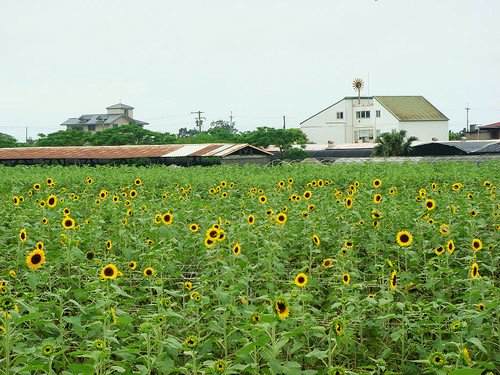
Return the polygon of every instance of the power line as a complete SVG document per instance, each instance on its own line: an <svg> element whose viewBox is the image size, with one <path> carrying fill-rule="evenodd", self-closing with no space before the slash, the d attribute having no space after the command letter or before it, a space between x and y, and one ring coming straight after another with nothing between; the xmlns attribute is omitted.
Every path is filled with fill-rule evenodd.
<svg viewBox="0 0 500 375"><path fill-rule="evenodd" d="M196 112L191 112L191 114L198 114L198 118L195 120L196 126L198 127L200 134L202 130L202 128L203 120L207 119L205 117L201 117L201 114L205 112L199 111L194 111Z"/></svg>

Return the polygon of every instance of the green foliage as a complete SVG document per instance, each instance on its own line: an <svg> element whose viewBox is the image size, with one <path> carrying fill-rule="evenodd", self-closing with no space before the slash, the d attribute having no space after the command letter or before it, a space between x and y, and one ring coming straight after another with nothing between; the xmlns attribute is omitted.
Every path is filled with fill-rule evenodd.
<svg viewBox="0 0 500 375"><path fill-rule="evenodd" d="M258 127L255 131L247 132L242 135L242 140L246 143L256 146L266 148L273 145L279 148L281 157L284 157L284 152L290 150L295 143L304 147L308 137L299 129L294 128L288 129L279 129L267 127Z"/></svg>
<svg viewBox="0 0 500 375"><path fill-rule="evenodd" d="M449 134L449 140L452 141L457 140L461 140L462 137L465 137L466 132L465 128L458 132L452 132L450 129Z"/></svg>
<svg viewBox="0 0 500 375"><path fill-rule="evenodd" d="M105 145L143 145L164 144L173 143L177 137L168 133L154 132L132 124L133 125L120 126L115 128L107 129L103 131L93 133L89 140L89 144L94 146Z"/></svg>
<svg viewBox="0 0 500 375"><path fill-rule="evenodd" d="M374 148L372 152L372 156L380 156L384 157L393 156L406 156L410 155L412 150L411 143L418 140L418 138L414 136L406 137L406 130L401 130L397 132L394 130L388 134L388 132L380 134L380 135L376 140L377 145Z"/></svg>
<svg viewBox="0 0 500 375"><path fill-rule="evenodd" d="M39 138L35 142L35 146L43 147L64 146L82 146L88 144L89 140L92 135L93 134L85 132L82 130L61 130L54 133L51 133L47 135L39 134Z"/></svg>
<svg viewBox="0 0 500 375"><path fill-rule="evenodd" d="M229 166L204 168L128 167L0 167L0 320L0 374L309 374L476 374L485 369L497 374L500 300L498 247L500 242L498 190L500 161L480 163L378 163L319 165L294 164L269 168L254 166ZM117 267L113 280L105 269L109 263ZM35 248L42 249L46 261L40 257L30 258ZM482 241L482 249L471 246L474 239ZM143 273L149 266L155 270L149 277ZM76 226L64 229L70 217ZM213 245L204 241L215 232ZM471 272L475 264L479 268L475 278Z"/></svg>
<svg viewBox="0 0 500 375"><path fill-rule="evenodd" d="M4 133L0 133L0 148L7 148L18 147L19 145L19 143L16 138L10 135Z"/></svg>

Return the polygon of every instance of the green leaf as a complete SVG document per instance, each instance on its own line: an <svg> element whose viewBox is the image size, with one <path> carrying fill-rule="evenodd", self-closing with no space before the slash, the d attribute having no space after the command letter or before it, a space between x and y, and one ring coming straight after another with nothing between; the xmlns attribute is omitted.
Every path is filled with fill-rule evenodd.
<svg viewBox="0 0 500 375"><path fill-rule="evenodd" d="M309 358L310 357L319 359L326 358L328 355L328 351L322 351L318 349L314 349L305 356L305 357Z"/></svg>
<svg viewBox="0 0 500 375"><path fill-rule="evenodd" d="M484 353L487 354L487 350L484 347L479 339L475 338L471 338L467 340L473 344Z"/></svg>
<svg viewBox="0 0 500 375"><path fill-rule="evenodd" d="M469 368L463 368L459 369L456 369L450 372L449 375L479 375L484 371L483 369Z"/></svg>
<svg viewBox="0 0 500 375"><path fill-rule="evenodd" d="M123 369L123 367L114 365L115 366L111 366L111 370L112 369L120 373L124 373L126 371L124 367Z"/></svg>

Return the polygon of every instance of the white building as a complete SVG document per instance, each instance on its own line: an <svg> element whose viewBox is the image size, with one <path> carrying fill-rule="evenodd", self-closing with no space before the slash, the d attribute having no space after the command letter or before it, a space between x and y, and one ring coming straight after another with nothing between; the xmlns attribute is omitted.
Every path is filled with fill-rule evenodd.
<svg viewBox="0 0 500 375"><path fill-rule="evenodd" d="M94 132L100 131L111 128L115 128L120 126L134 124L142 127L149 124L147 123L133 118L133 107L120 103L107 107L107 114L84 114L77 118L70 118L60 125L66 126L66 130L75 129L81 129L85 131Z"/></svg>
<svg viewBox="0 0 500 375"><path fill-rule="evenodd" d="M385 132L407 130L407 136L416 136L420 142L429 142L435 140L448 141L448 118L422 96L371 96L369 97L361 97L358 102L358 97L346 97L300 123L301 130L305 133L310 141L316 143L326 143L330 141L337 145L368 142L374 142L377 136Z"/></svg>

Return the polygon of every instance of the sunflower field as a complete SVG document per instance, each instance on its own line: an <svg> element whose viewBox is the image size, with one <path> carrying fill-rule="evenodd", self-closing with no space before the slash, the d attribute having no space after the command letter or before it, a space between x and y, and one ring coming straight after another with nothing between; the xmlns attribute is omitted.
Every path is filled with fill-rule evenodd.
<svg viewBox="0 0 500 375"><path fill-rule="evenodd" d="M500 245L499 161L478 164L454 162L429 163L365 163L361 164L170 168L166 167L0 167L0 374L440 374L469 375L498 372L500 368L498 249Z"/></svg>

